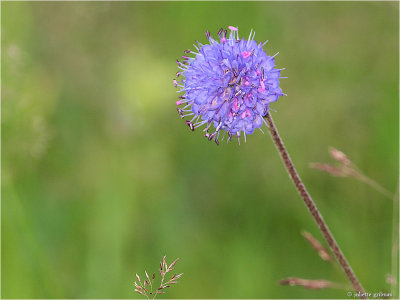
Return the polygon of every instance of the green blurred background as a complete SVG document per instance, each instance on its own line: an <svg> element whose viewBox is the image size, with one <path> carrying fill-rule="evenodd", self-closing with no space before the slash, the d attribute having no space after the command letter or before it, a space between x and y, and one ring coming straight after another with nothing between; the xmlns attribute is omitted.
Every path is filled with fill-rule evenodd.
<svg viewBox="0 0 400 300"><path fill-rule="evenodd" d="M369 187L352 179L335 178L308 167L310 162L331 162L328 152L330 145L342 150L367 174L394 193L397 187L398 161L398 2L246 2L118 2L76 2L54 3L2 2L2 228L1 297L6 298L140 298L133 291L134 274L155 271L163 254L169 262L179 256L176 272L185 272L182 281L165 295L171 298L346 298L346 290L309 291L301 287L279 286L278 280L291 276L347 283L340 269L322 260L300 234L301 230L309 231L322 240L317 228L290 181L268 134L255 133L239 146L236 142L218 147L204 139L200 131L191 132L175 111L176 91L172 84L177 68L175 61L197 39L205 43L204 32L208 29L215 35L219 28L235 24L246 37L253 27L258 41L270 40L265 49L270 56L278 51L277 67L285 67L281 87L288 96L273 104L275 122L303 179L360 280L368 292L390 291L384 276L391 272L392 203Z"/></svg>

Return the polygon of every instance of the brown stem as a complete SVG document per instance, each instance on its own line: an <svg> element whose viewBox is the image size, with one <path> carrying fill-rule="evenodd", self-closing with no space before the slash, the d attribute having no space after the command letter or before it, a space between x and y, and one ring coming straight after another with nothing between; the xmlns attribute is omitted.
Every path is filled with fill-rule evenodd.
<svg viewBox="0 0 400 300"><path fill-rule="evenodd" d="M355 290L356 291L364 294L362 298L366 299L365 293L363 288L338 245L311 197L307 191L296 170L287 151L271 117L269 112L265 117L269 126L269 131L284 164L295 186L317 224L321 232L336 258Z"/></svg>

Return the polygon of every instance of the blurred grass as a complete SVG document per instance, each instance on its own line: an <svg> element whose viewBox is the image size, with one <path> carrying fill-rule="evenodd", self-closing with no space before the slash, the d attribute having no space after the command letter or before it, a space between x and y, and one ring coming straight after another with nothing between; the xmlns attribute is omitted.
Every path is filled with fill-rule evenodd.
<svg viewBox="0 0 400 300"><path fill-rule="evenodd" d="M367 291L376 292L390 290L384 276L391 271L391 202L368 187L351 179L337 179L308 168L312 161L328 162L328 147L333 146L346 152L363 171L392 191L396 190L398 169L398 2L192 2L99 2L95 3L75 2L2 2L2 249L2 298L136 298L132 284L136 272L156 270L160 258L165 254L169 260L180 257L176 270L185 273L180 284L167 292L169 298L344 298L346 291L334 290L308 291L299 287L278 286L278 280L291 276L347 282L342 273L319 258L299 233L305 228L321 240L317 229L291 184L268 135L255 134L239 147L234 143L217 147L203 139L199 131L191 133L174 111L176 94L171 82L176 70L175 59L197 39L204 41L205 29L216 33L221 26L236 25L245 37L254 27L257 40L270 40L265 49L270 56L278 51L277 66L286 68L280 85L288 95L273 105L275 121L298 169L336 238Z"/></svg>

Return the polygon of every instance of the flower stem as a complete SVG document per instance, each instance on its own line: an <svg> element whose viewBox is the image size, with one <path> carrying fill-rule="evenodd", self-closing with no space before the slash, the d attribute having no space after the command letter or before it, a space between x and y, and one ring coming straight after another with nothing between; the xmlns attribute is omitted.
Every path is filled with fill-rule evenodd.
<svg viewBox="0 0 400 300"><path fill-rule="evenodd" d="M284 164L295 186L310 212L325 239L352 285L355 291L359 292L365 295L364 289L363 288L339 247L313 200L307 191L297 172L280 136L271 117L269 111L265 117L269 126L269 131ZM360 298L366 298L365 296Z"/></svg>

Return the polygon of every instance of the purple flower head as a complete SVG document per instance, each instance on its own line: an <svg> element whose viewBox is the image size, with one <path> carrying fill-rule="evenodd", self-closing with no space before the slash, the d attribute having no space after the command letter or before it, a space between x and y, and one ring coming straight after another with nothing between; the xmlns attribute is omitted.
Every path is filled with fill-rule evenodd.
<svg viewBox="0 0 400 300"><path fill-rule="evenodd" d="M206 34L209 44L202 45L199 41L195 47L197 51L184 50L183 62L177 61L178 67L182 70L176 74L178 79L182 75L182 80L174 80L174 85L181 88L179 92L184 92L176 103L178 112L182 118L191 116L191 120L186 120L186 124L193 130L198 127L206 124L205 137L219 144L218 139L221 131L228 133L228 142L235 135L240 139L242 131L246 140L246 134L252 134L256 128L260 128L265 121L263 117L267 114L270 103L275 102L283 94L279 84L280 73L281 69L275 69L275 56L268 56L262 47L267 43L257 43L254 39L253 30L247 40L243 38L239 39L238 29L229 25L230 34L228 38L226 30L220 29L218 33L218 40L214 40L207 30ZM214 132L210 132L211 126L215 128ZM194 53L194 57L186 56Z"/></svg>

